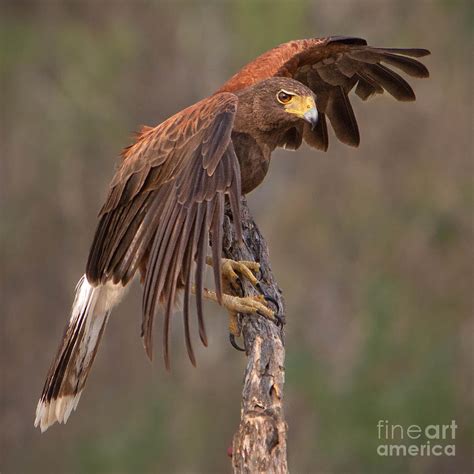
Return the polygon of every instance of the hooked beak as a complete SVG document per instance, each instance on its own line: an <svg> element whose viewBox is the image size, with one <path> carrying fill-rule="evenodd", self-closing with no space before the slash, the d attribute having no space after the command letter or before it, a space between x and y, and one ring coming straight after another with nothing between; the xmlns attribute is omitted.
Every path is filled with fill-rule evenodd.
<svg viewBox="0 0 474 474"><path fill-rule="evenodd" d="M303 118L311 125L311 128L313 131L318 121L318 112L315 106L314 106L304 114Z"/></svg>
<svg viewBox="0 0 474 474"><path fill-rule="evenodd" d="M318 120L318 110L317 112L315 101L313 96L295 96L290 104L285 107L285 110L310 123L313 130L316 125Z"/></svg>

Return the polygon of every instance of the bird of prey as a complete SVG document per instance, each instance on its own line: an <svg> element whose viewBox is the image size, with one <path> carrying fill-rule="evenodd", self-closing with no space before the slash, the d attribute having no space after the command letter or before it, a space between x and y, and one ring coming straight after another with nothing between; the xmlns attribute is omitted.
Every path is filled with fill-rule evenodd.
<svg viewBox="0 0 474 474"><path fill-rule="evenodd" d="M154 127L143 127L134 143L123 151L121 161L111 183L107 198L99 214L99 221L90 251L84 275L78 283L70 317L59 349L50 369L37 407L35 424L43 431L56 422L65 422L78 403L112 308L119 303L133 278L139 274L143 287L142 335L146 353L152 358L152 329L155 312L161 307L164 319L163 349L166 366L169 366L168 341L171 314L181 296L186 346L190 359L195 364L189 326L191 293L195 295L197 317L200 339L207 345L202 306L203 298L216 301L231 313L230 330L236 336L235 313L258 313L274 319L274 312L262 297L236 297L225 293L225 282L247 277L258 288L257 274L258 264L254 262L236 262L222 258L224 204L229 202L237 237L242 238L239 207L241 195L249 193L262 182L269 168L272 152L278 147L298 149L303 141L311 147L324 151L328 149L328 119L338 140L350 146L359 146L358 125L348 95L353 90L363 100L386 91L399 101L414 101L416 96L410 86L392 67L412 77L428 77L428 69L416 59L430 53L424 49L377 48L369 46L365 40L353 37L333 36L322 38L290 41L267 52L245 66L212 95L181 111ZM203 288L203 274L206 264L212 267L216 291Z"/></svg>

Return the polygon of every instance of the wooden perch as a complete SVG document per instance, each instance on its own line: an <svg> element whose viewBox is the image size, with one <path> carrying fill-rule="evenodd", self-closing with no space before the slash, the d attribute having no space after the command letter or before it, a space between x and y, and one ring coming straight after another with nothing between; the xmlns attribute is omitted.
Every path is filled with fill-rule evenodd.
<svg viewBox="0 0 474 474"><path fill-rule="evenodd" d="M242 396L241 417L240 425L233 438L232 462L234 473L287 473L287 426L284 418L283 401L283 391L285 371L284 365L285 355L283 329L264 317L241 314L239 318L248 359ZM230 209L226 207L224 226L224 257L236 260L252 260L260 263L260 273L258 277L265 294L273 298L278 303L279 309L274 307L284 319L284 306L281 292L276 283L271 270L267 246L249 211L245 197L241 197L241 215L244 244L241 248L236 241ZM249 282L243 281L243 292L246 296L258 293Z"/></svg>

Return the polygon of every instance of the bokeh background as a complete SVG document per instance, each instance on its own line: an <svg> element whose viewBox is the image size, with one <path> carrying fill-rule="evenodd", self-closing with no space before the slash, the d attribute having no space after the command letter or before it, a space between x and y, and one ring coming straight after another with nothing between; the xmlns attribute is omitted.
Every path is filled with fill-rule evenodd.
<svg viewBox="0 0 474 474"><path fill-rule="evenodd" d="M197 350L198 369L193 369L185 355L180 317L174 318L172 372L167 373L159 356L152 365L146 358L139 338L141 302L138 284L112 317L81 403L66 426L55 426L43 435L33 428L34 408L67 319L75 284L83 271L96 220L119 153L142 123L152 125L210 93L241 66L265 50L290 39L338 34L361 36L378 46L429 48L434 54L425 61L431 72L430 80L412 80L419 101L400 105L387 95L365 103L352 99L363 139L358 149L347 148L333 138L326 154L303 148L295 153L277 151L265 183L249 197L251 208L270 246L273 267L288 304L286 410L289 427L289 463L293 473L472 473L473 410L472 227L472 2L451 0L213 1L133 1L105 0L73 2L1 0L1 224L1 440L0 469L1 473L221 473L231 471L226 452L239 419L240 393L246 358L231 348L227 336L227 317L210 305L206 307L211 346ZM407 426L457 422L456 457L382 458L376 455L378 419Z"/></svg>

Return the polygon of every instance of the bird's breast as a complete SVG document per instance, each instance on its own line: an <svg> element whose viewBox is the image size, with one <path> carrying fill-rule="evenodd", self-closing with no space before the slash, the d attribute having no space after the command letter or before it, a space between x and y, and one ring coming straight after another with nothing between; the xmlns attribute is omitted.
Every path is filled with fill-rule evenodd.
<svg viewBox="0 0 474 474"><path fill-rule="evenodd" d="M239 160L241 173L241 178L242 194L247 194L256 188L262 182L266 175L270 164L270 149L264 151L254 138L247 134L235 132L232 135L232 140L236 154Z"/></svg>

